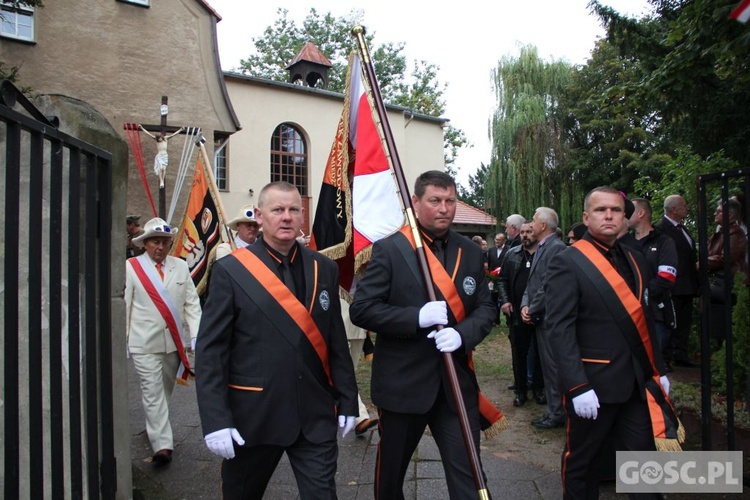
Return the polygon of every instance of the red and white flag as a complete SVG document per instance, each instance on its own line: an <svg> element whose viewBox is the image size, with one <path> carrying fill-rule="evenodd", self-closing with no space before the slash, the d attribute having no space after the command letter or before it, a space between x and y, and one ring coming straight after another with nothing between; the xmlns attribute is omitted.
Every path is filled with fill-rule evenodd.
<svg viewBox="0 0 750 500"><path fill-rule="evenodd" d="M378 125L378 119L372 98L372 91L363 77L363 72L359 56L353 53L349 61L348 79L343 112L330 154L313 225L311 246L337 261L340 268L341 286L346 290L350 290L354 273L371 258L371 244L398 231L405 224L402 205Z"/></svg>
<svg viewBox="0 0 750 500"><path fill-rule="evenodd" d="M351 116L356 118L350 122L350 140L355 150L354 174L352 189L353 222L354 230L353 239L355 262L361 261L360 255L364 252L376 241L392 234L404 225L403 208L396 187L396 183L383 147L383 142L375 119L377 115L374 111L371 90L366 88L359 57L355 54L350 65L350 86L352 98Z"/></svg>
<svg viewBox="0 0 750 500"><path fill-rule="evenodd" d="M750 20L750 0L743 0L731 11L730 17L737 20L743 24Z"/></svg>

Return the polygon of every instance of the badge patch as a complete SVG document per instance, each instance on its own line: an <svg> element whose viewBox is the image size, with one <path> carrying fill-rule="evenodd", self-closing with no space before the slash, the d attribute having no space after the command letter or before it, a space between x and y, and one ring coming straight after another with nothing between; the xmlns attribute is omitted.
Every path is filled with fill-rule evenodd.
<svg viewBox="0 0 750 500"><path fill-rule="evenodd" d="M319 302L321 306L324 311L328 311L328 310L330 306L330 298L329 293L325 290L323 290L319 295Z"/></svg>
<svg viewBox="0 0 750 500"><path fill-rule="evenodd" d="M468 276L464 278L462 285L464 292L468 295L472 295L475 293L477 285L475 280L472 276Z"/></svg>

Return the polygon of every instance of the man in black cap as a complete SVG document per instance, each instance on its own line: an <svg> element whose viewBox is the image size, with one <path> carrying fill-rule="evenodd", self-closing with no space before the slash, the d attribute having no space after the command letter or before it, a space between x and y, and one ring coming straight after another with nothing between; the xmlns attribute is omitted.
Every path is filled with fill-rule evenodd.
<svg viewBox="0 0 750 500"><path fill-rule="evenodd" d="M133 239L142 235L144 231L139 222L141 216L135 215L128 215L126 219L127 238L126 245L126 258L136 257L144 253L146 249L142 246L133 242Z"/></svg>

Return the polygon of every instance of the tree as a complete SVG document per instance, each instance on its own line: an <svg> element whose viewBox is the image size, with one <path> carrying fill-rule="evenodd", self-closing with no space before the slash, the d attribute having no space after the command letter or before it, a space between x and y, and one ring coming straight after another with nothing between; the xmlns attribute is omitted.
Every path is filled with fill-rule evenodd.
<svg viewBox="0 0 750 500"><path fill-rule="evenodd" d="M654 211L663 206L663 202L667 196L674 194L682 194L689 207L698 207L698 193L696 187L696 182L699 175L723 172L738 168L737 162L729 158L722 152L718 152L704 159L687 147L679 147L674 154L674 158L667 162L657 176L643 176L635 181L634 188L636 193L651 200ZM721 196L718 185L708 186L707 197L710 205ZM689 216L685 222L695 233L695 220ZM730 191L740 187L736 182L730 182Z"/></svg>
<svg viewBox="0 0 750 500"><path fill-rule="evenodd" d="M353 10L338 19L329 13L322 15L312 8L300 27L290 18L288 9L278 8L277 12L279 16L272 26L267 27L260 37L254 37L255 53L242 60L239 69L243 73L279 81L286 81L288 75L286 68L307 41L311 41L333 64L328 74L328 91L345 92L348 55L356 46L350 30L354 25L362 24L364 13L360 10ZM414 62L411 72L407 75L407 62L403 53L404 43L387 43L380 45L373 44L375 33L368 33L364 36L370 48L381 93L385 102L405 107L417 113L432 116L441 116L445 110L444 93L446 86L438 81L439 66L423 61ZM460 148L467 143L464 132L449 125L444 136L445 144L445 162L448 167L453 164Z"/></svg>
<svg viewBox="0 0 750 500"><path fill-rule="evenodd" d="M687 147L704 159L722 150L728 157L745 165L750 161L750 150L746 147L750 137L750 119L744 111L750 104L750 74L746 56L750 40L750 31L744 26L727 17L736 0L650 0L654 14L641 19L629 19L595 1L590 4L593 12L599 16L607 31L606 42L617 50L620 58L640 68L640 78L633 81L628 91L630 97L646 104L638 113L641 118L650 117L658 131L660 152L669 155L678 148ZM659 173L657 168L649 174Z"/></svg>
<svg viewBox="0 0 750 500"><path fill-rule="evenodd" d="M662 154L661 146L664 136L660 115L654 111L654 104L637 89L647 74L637 62L621 56L613 45L605 41L598 41L587 64L576 69L564 95L566 144L569 148L568 169L584 193L597 186L608 184L629 193L632 189L634 180L643 175L650 175L671 158Z"/></svg>
<svg viewBox="0 0 750 500"><path fill-rule="evenodd" d="M468 189L463 186L458 186L458 196L460 200L473 206L483 210L487 210L487 198L485 194L489 172L489 165L481 163L477 171L469 176L468 185Z"/></svg>
<svg viewBox="0 0 750 500"><path fill-rule="evenodd" d="M493 214L500 218L511 213L532 214L536 207L543 205L557 208L566 195L559 190L566 187L563 168L566 162L567 151L563 139L562 120L560 101L564 88L571 79L572 67L564 62L545 62L539 56L535 47L527 46L521 48L519 57L503 56L493 74L497 105L491 121L492 155L488 180L487 201Z"/></svg>

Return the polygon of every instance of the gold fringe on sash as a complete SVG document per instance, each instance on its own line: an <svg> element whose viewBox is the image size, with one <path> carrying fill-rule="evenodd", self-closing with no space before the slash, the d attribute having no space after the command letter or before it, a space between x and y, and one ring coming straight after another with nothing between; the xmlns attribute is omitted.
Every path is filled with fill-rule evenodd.
<svg viewBox="0 0 750 500"><path fill-rule="evenodd" d="M680 443L684 443L686 435L685 429L681 422L678 418L677 439L671 438L670 439L664 438L655 438L655 446L657 451L664 451L675 452L682 451Z"/></svg>
<svg viewBox="0 0 750 500"><path fill-rule="evenodd" d="M493 439L500 435L501 433L509 427L509 423L506 417L504 415L502 418L483 431L484 437L486 439Z"/></svg>

